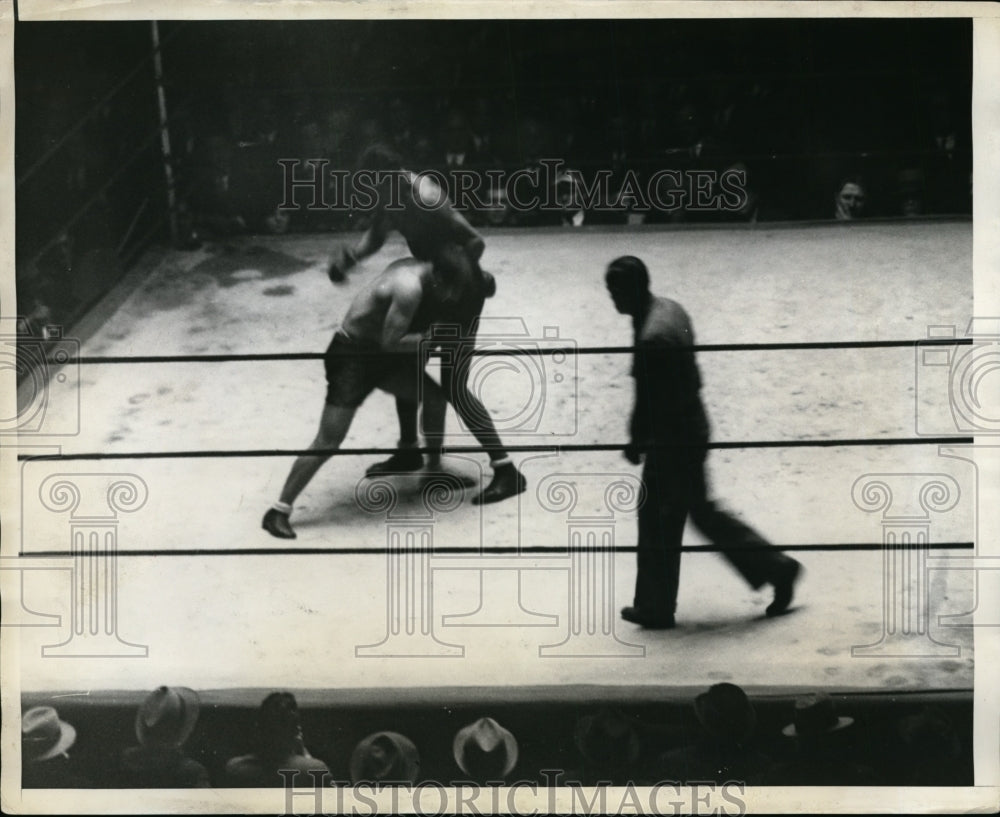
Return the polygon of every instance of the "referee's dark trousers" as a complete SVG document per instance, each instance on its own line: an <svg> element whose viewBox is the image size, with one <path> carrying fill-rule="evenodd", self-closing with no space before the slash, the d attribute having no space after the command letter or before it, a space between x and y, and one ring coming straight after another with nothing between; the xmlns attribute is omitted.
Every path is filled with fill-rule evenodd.
<svg viewBox="0 0 1000 817"><path fill-rule="evenodd" d="M724 549L721 553L754 589L780 577L792 559L771 546L760 534L721 508L711 499L705 472L706 448L696 445L647 451L643 471L646 497L638 512L638 566L634 606L655 617L669 618L675 613L678 593L683 531L689 514L696 528L714 544Z"/></svg>

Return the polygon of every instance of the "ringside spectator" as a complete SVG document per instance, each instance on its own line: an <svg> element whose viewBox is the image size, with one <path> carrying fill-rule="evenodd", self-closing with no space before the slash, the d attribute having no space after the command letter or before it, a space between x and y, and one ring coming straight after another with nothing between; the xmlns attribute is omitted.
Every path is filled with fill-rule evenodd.
<svg viewBox="0 0 1000 817"><path fill-rule="evenodd" d="M22 788L85 788L91 786L91 782L76 772L67 752L76 742L76 730L72 725L60 719L56 709L48 706L38 706L25 711L21 716Z"/></svg>
<svg viewBox="0 0 1000 817"><path fill-rule="evenodd" d="M852 717L838 714L832 697L823 691L798 698L795 703L793 721L782 730L784 735L796 739L793 760L775 766L766 782L770 785L798 785L823 786L872 785L875 781L874 770L854 761L854 748L852 744Z"/></svg>
<svg viewBox="0 0 1000 817"><path fill-rule="evenodd" d="M636 773L635 765L640 757L640 739L634 724L619 710L605 708L594 714L586 715L578 719L574 732L574 742L582 762L578 769L567 773L567 782L588 786L607 785L623 785L635 781Z"/></svg>
<svg viewBox="0 0 1000 817"><path fill-rule="evenodd" d="M863 180L857 174L844 178L838 187L835 197L835 208L834 217L841 221L858 219L864 214L866 190Z"/></svg>
<svg viewBox="0 0 1000 817"><path fill-rule="evenodd" d="M183 746L194 731L200 711L200 701L196 692L190 688L161 686L147 697L136 714L135 729L139 745L125 750L120 761L124 786L135 788L193 788L210 786L207 771L201 764L186 756Z"/></svg>
<svg viewBox="0 0 1000 817"><path fill-rule="evenodd" d="M936 786L972 785L973 781L953 721L941 707L930 705L922 708L919 712L900 718L896 724L896 730L902 743L902 750L895 755L899 776L898 785Z"/></svg>
<svg viewBox="0 0 1000 817"><path fill-rule="evenodd" d="M313 757L305 746L296 698L290 692L275 692L268 695L262 703L257 718L257 752L229 759L225 767L225 777L231 785L243 787L276 787L285 785L285 780L278 770L291 770L295 772L329 772L327 765L322 761Z"/></svg>
<svg viewBox="0 0 1000 817"><path fill-rule="evenodd" d="M471 781L482 785L504 781L518 763L518 744L514 735L491 717L483 717L459 730L453 741L453 757L460 770L468 776Z"/></svg>
<svg viewBox="0 0 1000 817"><path fill-rule="evenodd" d="M350 761L350 773L352 784L367 783L384 785L401 784L416 784L420 776L420 758L415 744L404 735L389 731L381 731L368 736L358 743L352 753Z"/></svg>
<svg viewBox="0 0 1000 817"><path fill-rule="evenodd" d="M772 761L753 746L757 720L754 707L743 689L732 683L718 683L696 697L693 706L699 726L699 733L694 743L666 753L661 757L661 772L666 778L686 782L706 780L725 781L738 781L751 785L759 785L764 779Z"/></svg>

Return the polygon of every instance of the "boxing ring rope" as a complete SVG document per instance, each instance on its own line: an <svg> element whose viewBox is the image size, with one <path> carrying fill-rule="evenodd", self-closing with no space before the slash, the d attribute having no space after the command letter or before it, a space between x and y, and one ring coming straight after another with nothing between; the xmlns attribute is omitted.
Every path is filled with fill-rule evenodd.
<svg viewBox="0 0 1000 817"><path fill-rule="evenodd" d="M171 458L246 458L265 457L390 455L397 452L396 448L372 447L341 448L334 449L183 450L170 452L86 452L66 454L18 455L18 461L63 461L158 459ZM679 350L657 350L657 354L700 352L826 350L869 348L918 348L926 346L970 346L974 339L969 338L931 338L912 340L841 341L723 344L702 344ZM707 449L715 450L766 448L840 447L904 445L972 444L973 437L958 435L911 438L863 438L708 442ZM321 360L324 353L303 353L282 353L199 355L121 356L81 356L62 359L59 363L87 365ZM475 348L462 352L465 357L575 355L643 353L641 348L632 346L544 347L527 346L523 348ZM625 443L595 444L566 444L507 445L505 450L515 453L562 453L624 450ZM412 353L357 350L351 355L363 358L390 357L412 357ZM479 453L485 450L482 445L453 445L444 447L444 453ZM642 450L683 448L684 442L646 446ZM444 353L433 349L423 351L424 357L441 357ZM425 454L438 450L427 447L417 447L410 450Z"/></svg>
<svg viewBox="0 0 1000 817"><path fill-rule="evenodd" d="M20 553L32 557L74 558L74 582L80 607L74 601L72 634L66 643L50 649L50 654L88 655L96 636L103 638L101 655L124 654L145 655L145 646L128 644L117 635L115 559L128 556L387 555L389 578L429 576L432 555L497 555L558 554L571 556L575 591L603 583L583 600L607 599L607 585L612 585L613 565L593 559L594 554L636 553L640 548L614 545L614 531L603 522L582 519L554 504L545 510L564 513L571 537L564 546L481 547L471 548L434 546L432 534L435 518L453 508L442 500L428 518L408 525L422 528L421 539L412 538L379 502L358 505L364 512L384 515L387 537L385 547L140 550L118 549L117 530L119 514L137 511L146 501L142 479L122 474L117 494L108 493L96 506L87 506L87 497L54 491L43 502L51 512L68 513L72 550ZM167 129L158 62L163 49L182 29L176 28L160 43L154 24L154 46L135 67L51 146L15 181L18 189L36 174L112 99L154 61L162 119L132 153L30 259L35 262L58 242L62 232L74 226ZM95 452L19 455L18 462L270 457L383 455L397 452L396 448L368 448L121 452ZM973 338L870 341L712 344L685 349L694 352L865 349L972 345ZM972 445L974 437L951 435L913 438L870 438L712 442L698 447L717 450L730 449L917 445ZM59 364L93 365L321 360L322 352L208 355L82 356L60 360ZM593 652L571 652L580 647L566 642L544 648L553 654L578 655L634 654L640 648L620 642L609 627L607 607L595 612L577 613L570 626L570 635L590 636ZM409 621L390 617L385 641L359 649L358 654L399 654L394 644L409 639L422 654L456 654L434 637L434 621L428 610L420 610L419 633ZM829 543L780 545L787 551L875 551L912 553L914 549L967 550L975 548L975 542L928 543L926 537L917 544L886 539L883 543ZM529 348L480 348L463 352L469 357L619 354L636 352L631 346ZM625 444L540 444L504 446L511 453L553 453L621 451ZM479 445L444 446L443 453L483 453L486 449ZM685 552L721 552L725 545L686 545ZM129 240L140 210L115 253L119 256ZM107 560L103 574L88 564L95 559ZM140 244L162 227L162 217L143 236ZM169 188L172 158L163 156ZM101 499L101 475L91 474ZM420 603L401 594L396 602ZM176 215L170 201L167 218ZM676 444L643 448L677 448ZM103 599L103 613L94 606ZM414 449L423 453L433 450L426 447Z"/></svg>
<svg viewBox="0 0 1000 817"><path fill-rule="evenodd" d="M341 448L221 450L193 450L134 452L90 452L59 454L18 455L18 461L67 461L225 458L251 458L305 456L325 456L389 455L399 452L398 448L367 447L357 448ZM973 444L973 436L946 436L909 438L862 438L744 441L697 443L666 443L637 446L638 450L669 450L692 447L715 450L778 448L884 446L889 445L928 445ZM561 444L503 445L504 450L513 453L555 453L610 451L621 451L627 447L625 443ZM424 446L412 447L406 450L423 454L441 451L445 454L481 453L489 449L479 444L445 446L441 449Z"/></svg>
<svg viewBox="0 0 1000 817"><path fill-rule="evenodd" d="M386 547L270 547L266 548L228 548L132 549L117 549L117 556L140 557L178 556L182 557L276 555L385 555ZM565 546L435 546L428 547L410 547L406 552L421 555L502 555L548 554L565 555L570 552L591 553L637 553L646 548L622 545L569 547ZM773 546L783 551L796 552L832 552L855 551L862 552L883 551L885 543L850 543L781 544ZM69 551L46 550L42 551L23 551L17 555L24 557L63 558L75 555ZM682 551L698 553L721 553L730 549L724 545L685 545ZM975 542L934 542L933 549L957 551L974 549ZM741 552L760 552L771 550L772 546L743 545ZM99 553L87 552L84 557L97 557Z"/></svg>
<svg viewBox="0 0 1000 817"><path fill-rule="evenodd" d="M960 338L930 338L914 340L790 342L723 344L696 344L677 353L702 352L819 350L874 348L916 348L926 346L972 346L973 337ZM321 360L324 354L316 352L274 353L176 355L90 356L71 357L61 362L89 365L156 363L244 362L310 360ZM462 353L469 357L570 355L591 355L641 352L640 348L631 346L555 347L528 347L522 348L510 348L494 349L486 347L472 349ZM408 357L411 353L359 349L351 354L357 357ZM428 351L429 357L440 357L442 352ZM669 350L657 350L657 354L669 353Z"/></svg>
<svg viewBox="0 0 1000 817"><path fill-rule="evenodd" d="M448 484L447 473L426 480L421 511L397 513L399 490L384 476L361 480L355 494L359 510L383 517L387 542L379 547L312 547L120 549L113 532L117 522L108 517L109 539L88 544L79 537L88 520L75 520L76 508L71 509L71 549L20 552L19 556L48 560L72 558L81 598L111 600L109 610L116 610L115 566L119 557L382 556L386 559L386 635L380 642L355 646L357 657L464 655L464 648L437 639L436 627L492 626L503 602L516 602L518 621L523 626L551 626L552 617L520 606L520 583L526 557L565 557L569 597L569 625L565 640L539 647L540 655L571 657L627 657L644 655L645 647L623 641L615 631L615 561L619 553L639 553L640 547L615 544L616 511L625 510L632 498L642 503L645 489L638 477L619 475L606 489L601 513L580 513L574 485L565 478L585 479L593 474L550 475L557 487L538 497L542 509L565 517L568 537L564 545L444 546L433 543L438 519L462 506L462 491ZM928 551L975 551L975 541L929 542L930 512L947 510L957 502L957 490L932 479L919 495L920 513L906 519L905 531L896 518L884 517L882 542L788 543L773 546L788 552L883 552L882 639L858 649L856 655L954 655L956 647L936 641L928 631ZM365 447L328 449L203 450L21 454L18 462L392 455L398 448ZM731 441L645 445L642 450L695 447L712 450L780 448L941 445L972 446L973 436L942 436ZM479 570L482 606L472 613L444 616L439 624L433 613L431 574L440 567ZM916 340L708 344L668 352L819 350L971 345L972 338L931 338ZM320 360L321 353L78 357L59 362L85 365ZM74 636L57 650L83 654L91 637L101 636L100 650L133 654L140 648L118 637L116 616L88 615L84 607L74 611ZM620 354L646 352L633 346L533 347L473 348L462 351L467 357ZM505 445L509 453L568 453L624 450L624 443ZM413 448L421 453L480 454L488 450L479 444ZM685 553L724 552L732 548L726 543L683 546ZM437 355L433 338L421 353L426 359ZM865 490L863 510L880 509ZM108 568L97 575L90 567L97 558ZM445 338L436 345L455 348L461 342ZM920 574L916 593L908 585L909 577ZM358 356L397 356L374 350ZM491 571L497 581L485 584L482 576ZM880 481L874 490L878 500L884 499ZM884 509L894 501L890 490Z"/></svg>

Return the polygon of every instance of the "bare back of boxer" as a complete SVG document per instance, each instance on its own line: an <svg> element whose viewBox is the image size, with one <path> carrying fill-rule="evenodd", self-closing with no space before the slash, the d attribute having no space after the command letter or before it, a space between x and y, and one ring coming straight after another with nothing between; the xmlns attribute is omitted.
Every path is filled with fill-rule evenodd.
<svg viewBox="0 0 1000 817"><path fill-rule="evenodd" d="M324 357L327 385L327 394L317 433L310 446L314 453L298 457L292 465L278 501L265 515L262 527L277 538L297 538L290 522L292 507L296 499L322 465L343 442L357 409L374 389L378 388L415 403L420 393L443 405L445 399L439 387L424 371L417 353L424 335L438 312L456 302L464 289L459 273L453 274L446 267L412 259L403 259L393 263L379 276L366 285L353 300Z"/></svg>
<svg viewBox="0 0 1000 817"><path fill-rule="evenodd" d="M430 262L411 259L401 259L391 263L384 272L365 286L353 300L341 323L341 330L357 342L378 344L383 351L416 352L420 341L437 314L458 302L462 294L461 282L440 272Z"/></svg>
<svg viewBox="0 0 1000 817"><path fill-rule="evenodd" d="M403 169L398 155L383 146L374 145L362 153L359 172L368 172L376 182L376 207L372 224L353 247L343 247L333 255L329 268L330 279L336 283L344 281L350 269L360 260L378 252L393 229L402 234L415 258L432 261L455 246L465 255L473 273L468 279L470 284L462 299L464 306L447 313L462 315L460 319L444 318L459 327L463 343L475 343L474 327L484 300L495 293L496 285L492 276L481 269L479 262L485 247L483 239L461 214L453 209L445 192L432 178ZM443 385L447 397L488 454L493 474L491 482L473 501L477 504L492 503L515 495L525 490L525 480L508 456L489 414L476 396L467 389L468 365L458 368L442 369ZM399 451L387 460L369 467L367 475L415 470L423 466L423 456L416 451L418 404L398 396L396 404L400 428ZM424 394L425 435L432 450L428 465L435 469L441 468L442 437L428 432L440 422L443 430L444 405L433 404Z"/></svg>

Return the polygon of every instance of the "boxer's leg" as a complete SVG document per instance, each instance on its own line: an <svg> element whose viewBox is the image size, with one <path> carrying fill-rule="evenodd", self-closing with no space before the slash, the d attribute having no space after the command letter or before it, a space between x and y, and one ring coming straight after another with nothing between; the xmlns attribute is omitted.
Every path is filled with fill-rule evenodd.
<svg viewBox="0 0 1000 817"><path fill-rule="evenodd" d="M302 455L295 460L287 477L278 502L265 515L262 525L269 533L279 538L296 538L290 523L290 514L295 500L320 468L329 458L331 454ZM334 449L339 448L349 429L357 408L326 404L323 409L318 431L309 448L313 450Z"/></svg>
<svg viewBox="0 0 1000 817"><path fill-rule="evenodd" d="M442 385L445 395L465 424L488 453L493 474L490 484L473 500L474 504L491 504L526 491L526 480L513 463L505 449L490 415L484 405L468 388L469 365L472 357L460 349L454 353L452 362L441 366ZM474 344L474 334L462 343Z"/></svg>
<svg viewBox="0 0 1000 817"><path fill-rule="evenodd" d="M416 450L419 442L417 429L419 404L416 399L397 397L395 402L400 432L398 443L398 451L385 460L373 464L366 469L366 476L375 476L385 473L395 473L419 470L424 464L423 456Z"/></svg>
<svg viewBox="0 0 1000 817"><path fill-rule="evenodd" d="M414 378L412 368L408 366L399 369L379 383L379 388L396 396L397 404L411 405L415 408L421 404L423 413L423 430L429 449L426 467L427 475L448 473L460 482L462 487L473 487L477 482L466 475L448 470L442 464L441 453L443 446L447 401L441 386L424 371L419 371L419 378ZM394 461L406 463L402 456L406 452L399 452L389 459L368 469L366 476L374 476L380 473L391 473L395 470L391 466ZM406 467L394 471L412 471L418 469ZM415 379L420 381L419 391L415 385ZM419 464L423 465L422 455Z"/></svg>

